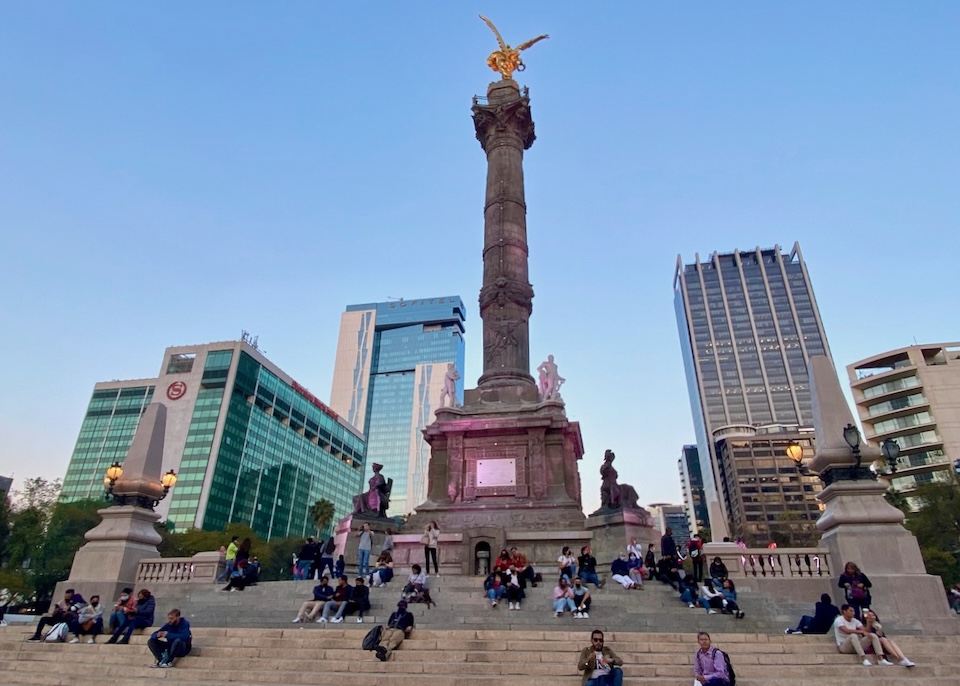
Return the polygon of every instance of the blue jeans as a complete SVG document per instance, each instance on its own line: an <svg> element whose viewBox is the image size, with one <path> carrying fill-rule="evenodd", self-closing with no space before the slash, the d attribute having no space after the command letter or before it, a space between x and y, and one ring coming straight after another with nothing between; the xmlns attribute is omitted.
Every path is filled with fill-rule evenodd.
<svg viewBox="0 0 960 686"><path fill-rule="evenodd" d="M683 602L697 604L697 596L692 589L688 588L683 591L679 599Z"/></svg>
<svg viewBox="0 0 960 686"><path fill-rule="evenodd" d="M127 619L114 633L108 642L113 643L128 643L131 636L134 630L151 626L150 622L143 618L134 616Z"/></svg>
<svg viewBox="0 0 960 686"><path fill-rule="evenodd" d="M369 562L370 554L370 549L366 550L358 550L358 576L367 576L370 572Z"/></svg>
<svg viewBox="0 0 960 686"><path fill-rule="evenodd" d="M729 686L729 681L721 678L711 678L704 683L703 686Z"/></svg>
<svg viewBox="0 0 960 686"><path fill-rule="evenodd" d="M580 577L584 584L592 583L599 587L600 585L600 580L596 572L586 572L581 570Z"/></svg>
<svg viewBox="0 0 960 686"><path fill-rule="evenodd" d="M313 563L313 560L298 560L296 570L296 578L299 580L303 580L308 578L309 571Z"/></svg>
<svg viewBox="0 0 960 686"><path fill-rule="evenodd" d="M566 579L569 584L572 584L573 579L577 576L576 573L577 568L576 565L570 565L563 568L559 570L561 577Z"/></svg>
<svg viewBox="0 0 960 686"><path fill-rule="evenodd" d="M615 666L610 673L599 678L595 679L589 679L583 686L622 686L623 676L621 668Z"/></svg>
<svg viewBox="0 0 960 686"><path fill-rule="evenodd" d="M235 565L235 559L225 560L225 569L221 574L217 576L215 583L220 583L224 580L229 578L234 569Z"/></svg>
<svg viewBox="0 0 960 686"><path fill-rule="evenodd" d="M565 609L574 612L576 607L572 599L568 598L560 598L553 601L553 608L554 612L563 612Z"/></svg>
<svg viewBox="0 0 960 686"><path fill-rule="evenodd" d="M486 593L487 596L491 601L496 600L498 601L504 597L506 593L506 586L501 586L496 590L492 588L487 590Z"/></svg>

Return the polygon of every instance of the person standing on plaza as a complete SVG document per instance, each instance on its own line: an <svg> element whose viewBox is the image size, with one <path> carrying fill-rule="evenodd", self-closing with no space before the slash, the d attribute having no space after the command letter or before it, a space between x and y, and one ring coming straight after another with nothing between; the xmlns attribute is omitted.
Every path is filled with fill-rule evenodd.
<svg viewBox="0 0 960 686"><path fill-rule="evenodd" d="M699 648L695 654L694 663L695 681L702 686L730 686L730 677L723 651L711 646L710 635L706 632L699 632L697 636Z"/></svg>
<svg viewBox="0 0 960 686"><path fill-rule="evenodd" d="M613 650L604 645L604 633L596 628L591 634L591 644L581 650L578 660L578 671L582 672L582 686L621 686L623 679L622 667L623 661Z"/></svg>
<svg viewBox="0 0 960 686"><path fill-rule="evenodd" d="M393 530L388 528L386 531L381 548L381 555L384 553L389 553L391 557L394 549Z"/></svg>
<svg viewBox="0 0 960 686"><path fill-rule="evenodd" d="M686 544L689 556L692 562L692 573L698 583L702 581L704 577L703 543L699 534L694 534L690 540Z"/></svg>
<svg viewBox="0 0 960 686"><path fill-rule="evenodd" d="M372 548L372 534L369 523L365 522L355 536L359 537L358 550L358 575L363 576L367 576L370 572L369 559Z"/></svg>
<svg viewBox="0 0 960 686"><path fill-rule="evenodd" d="M312 570L315 564L318 553L318 546L314 537L310 535L306 540L298 555L295 579L301 580L310 578Z"/></svg>
<svg viewBox="0 0 960 686"><path fill-rule="evenodd" d="M661 558L668 558L676 562L678 558L677 546L672 536L673 532L671 527L666 527L665 532L661 538Z"/></svg>
<svg viewBox="0 0 960 686"><path fill-rule="evenodd" d="M438 577L440 574L438 559L438 541L441 534L436 522L431 521L428 525L422 538L424 545L425 563L426 573L430 574L430 560L432 556L434 567L434 571Z"/></svg>
<svg viewBox="0 0 960 686"><path fill-rule="evenodd" d="M216 578L215 583L220 583L229 578L235 567L235 562L238 550L238 536L232 536L230 542L226 547L225 552L225 568Z"/></svg>
<svg viewBox="0 0 960 686"><path fill-rule="evenodd" d="M336 549L335 534L331 534L321 547L318 543L318 562L314 568L317 574L321 576L327 573L327 568L329 568L329 574L333 575L335 571L333 555Z"/></svg>

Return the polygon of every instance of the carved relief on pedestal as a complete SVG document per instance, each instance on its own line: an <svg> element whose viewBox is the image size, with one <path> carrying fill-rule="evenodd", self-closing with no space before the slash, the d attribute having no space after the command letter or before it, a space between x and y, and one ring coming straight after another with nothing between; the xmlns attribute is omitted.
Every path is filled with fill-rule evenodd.
<svg viewBox="0 0 960 686"><path fill-rule="evenodd" d="M463 453L463 434L449 434L447 441L448 459L449 467L447 493L449 501L452 503L458 502L460 498L462 489L463 469L464 464Z"/></svg>
<svg viewBox="0 0 960 686"><path fill-rule="evenodd" d="M518 345L519 341L517 330L524 322L518 320L503 319L497 322L491 331L493 335L492 340L485 341L484 352L485 369L491 369L505 365L497 364L503 352Z"/></svg>
<svg viewBox="0 0 960 686"><path fill-rule="evenodd" d="M530 467L533 495L536 500L541 500L546 496L547 490L547 479L546 466L544 429L530 433L528 441L528 451L530 458Z"/></svg>
<svg viewBox="0 0 960 686"><path fill-rule="evenodd" d="M500 276L494 282L483 287L480 292L479 303L481 311L493 305L503 309L510 302L523 308L529 315L532 311L533 287L529 284L525 284Z"/></svg>

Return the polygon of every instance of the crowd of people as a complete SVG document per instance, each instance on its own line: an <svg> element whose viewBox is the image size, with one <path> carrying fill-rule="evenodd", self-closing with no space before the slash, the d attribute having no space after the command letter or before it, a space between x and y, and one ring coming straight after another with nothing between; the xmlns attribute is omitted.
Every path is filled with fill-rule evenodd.
<svg viewBox="0 0 960 686"><path fill-rule="evenodd" d="M106 629L112 632L107 644L128 644L134 631L153 626L156 601L151 592L144 588L134 595L132 588L124 588L111 609L107 612L98 595L92 595L89 602L73 589L67 589L62 600L55 604L49 615L41 617L33 635L28 638L28 642L54 641L63 642L72 634L69 643L79 643L85 635L87 644L94 644L97 637L105 633L104 614L108 615ZM173 667L175 660L190 653L192 649L192 636L189 622L182 617L179 609L171 609L167 615L167 622L150 636L147 645L156 659L154 667L167 668Z"/></svg>

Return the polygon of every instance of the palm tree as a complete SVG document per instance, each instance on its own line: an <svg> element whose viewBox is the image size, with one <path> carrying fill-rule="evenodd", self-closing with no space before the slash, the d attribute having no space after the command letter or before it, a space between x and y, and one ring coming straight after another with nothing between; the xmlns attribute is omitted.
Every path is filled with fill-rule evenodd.
<svg viewBox="0 0 960 686"><path fill-rule="evenodd" d="M311 507L311 515L315 522L317 528L318 534L324 529L326 525L334 519L335 513L335 508L333 503L325 499L320 499Z"/></svg>

